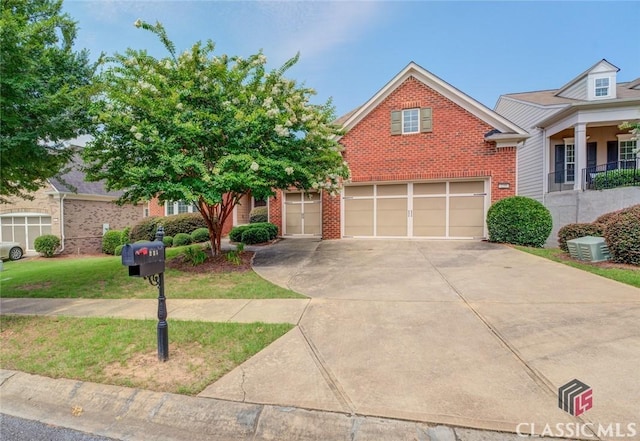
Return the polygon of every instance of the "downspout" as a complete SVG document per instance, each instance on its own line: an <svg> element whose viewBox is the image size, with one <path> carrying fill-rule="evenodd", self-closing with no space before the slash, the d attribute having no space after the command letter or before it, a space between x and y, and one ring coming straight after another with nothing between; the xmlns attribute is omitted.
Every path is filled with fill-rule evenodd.
<svg viewBox="0 0 640 441"><path fill-rule="evenodd" d="M59 251L55 254L61 254L65 249L65 243L64 220L64 204L63 202L67 194L63 193L60 197L60 223L61 243L61 247Z"/></svg>

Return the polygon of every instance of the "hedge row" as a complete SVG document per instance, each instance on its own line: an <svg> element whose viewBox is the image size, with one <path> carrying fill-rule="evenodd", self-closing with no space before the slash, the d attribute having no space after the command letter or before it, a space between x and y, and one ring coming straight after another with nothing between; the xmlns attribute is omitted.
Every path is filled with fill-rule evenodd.
<svg viewBox="0 0 640 441"><path fill-rule="evenodd" d="M604 237L612 257L612 261L640 266L640 204L620 210L605 214L599 217L591 224L580 223L576 224L569 224L561 228L558 233L558 241L560 248L567 252L566 241L585 236L595 236Z"/></svg>
<svg viewBox="0 0 640 441"><path fill-rule="evenodd" d="M184 213L182 214L174 215L163 217L154 216L145 218L132 227L129 235L130 241L147 240L151 241L155 240L155 236L158 225L163 225L165 236L175 237L179 233L183 233L190 234L196 230L207 227L205 220L199 213Z"/></svg>

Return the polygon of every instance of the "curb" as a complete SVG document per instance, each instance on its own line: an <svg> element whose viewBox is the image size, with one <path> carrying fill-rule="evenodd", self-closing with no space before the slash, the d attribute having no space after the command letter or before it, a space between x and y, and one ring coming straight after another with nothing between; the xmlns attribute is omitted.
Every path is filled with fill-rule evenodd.
<svg viewBox="0 0 640 441"><path fill-rule="evenodd" d="M331 440L359 441L412 440L427 441L512 441L526 439L513 434L450 427L425 423L268 405L245 403L194 397L64 379L53 379L16 371L0 370L0 413L121 440L187 440L191 441L254 440L326 441Z"/></svg>

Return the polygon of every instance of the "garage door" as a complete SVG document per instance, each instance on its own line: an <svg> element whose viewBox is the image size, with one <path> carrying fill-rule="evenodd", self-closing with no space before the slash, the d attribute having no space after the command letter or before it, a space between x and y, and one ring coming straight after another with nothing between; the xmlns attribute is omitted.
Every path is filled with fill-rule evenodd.
<svg viewBox="0 0 640 441"><path fill-rule="evenodd" d="M321 236L321 203L320 194L316 191L308 194L296 192L294 193L284 193L284 235L292 236L303 235L307 235Z"/></svg>
<svg viewBox="0 0 640 441"><path fill-rule="evenodd" d="M4 215L0 216L0 241L10 241L20 243L25 249L25 251L34 251L34 240L39 236L46 234L51 234L51 217L47 215L43 215L35 213L27 213L21 214L13 213L10 215Z"/></svg>
<svg viewBox="0 0 640 441"><path fill-rule="evenodd" d="M485 236L484 221L487 196L485 188L486 181L449 181L420 183L355 185L345 187L343 198L343 237L391 237L460 238L480 238Z"/></svg>

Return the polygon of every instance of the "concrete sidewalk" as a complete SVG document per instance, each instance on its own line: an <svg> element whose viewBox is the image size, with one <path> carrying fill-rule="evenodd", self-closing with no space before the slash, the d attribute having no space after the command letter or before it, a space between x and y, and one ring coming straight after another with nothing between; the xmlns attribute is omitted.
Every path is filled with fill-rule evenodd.
<svg viewBox="0 0 640 441"><path fill-rule="evenodd" d="M5 370L0 411L120 439L230 439L345 440L508 441L522 439L515 433L522 423L525 431L542 434L546 425L582 425L587 431L570 439L617 439L611 432L595 437L587 427L635 424L637 431L623 439L640 440L640 290L506 247L474 241L351 241L285 240L257 251L253 268L266 279L312 297L304 300L168 300L169 319L290 322L299 326L192 398L67 380L53 380ZM110 316L155 319L156 300L131 301L0 299L1 313ZM594 407L576 418L558 408L557 388L576 377L593 388ZM76 405L86 409L85 419L71 416L69 409Z"/></svg>
<svg viewBox="0 0 640 441"><path fill-rule="evenodd" d="M14 371L0 370L0 412L6 414L120 440L189 441L271 441L276 440L299 441L387 441L413 440L424 441L515 441L525 439L515 435L416 422L278 406L235 402L193 397L62 379L53 379ZM536 438L542 441L552 441L552 438Z"/></svg>
<svg viewBox="0 0 640 441"><path fill-rule="evenodd" d="M253 322L297 324L310 301L309 299L204 299L200 300L184 299L168 299L166 303L168 312L168 320L183 320L249 323ZM157 299L113 299L109 300L65 299L40 299L0 298L0 313L5 314L84 317L108 317L128 319L157 319Z"/></svg>

